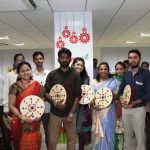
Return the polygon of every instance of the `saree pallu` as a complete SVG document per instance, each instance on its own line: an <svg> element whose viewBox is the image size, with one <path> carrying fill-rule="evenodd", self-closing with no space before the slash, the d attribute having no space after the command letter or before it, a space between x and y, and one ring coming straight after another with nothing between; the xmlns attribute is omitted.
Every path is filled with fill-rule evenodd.
<svg viewBox="0 0 150 150"><path fill-rule="evenodd" d="M13 116L11 124L11 129L12 137L14 145L14 149L17 150L40 150L41 144L41 139L42 137L40 131L40 121L35 121L31 124L26 123L22 123L20 119L18 117L14 116ZM40 95L42 92L42 86L37 82L35 81L25 89L21 91L17 97L16 102L16 107L20 112L20 104L23 99L27 96L32 95L40 96Z"/></svg>
<svg viewBox="0 0 150 150"><path fill-rule="evenodd" d="M97 121L98 121L100 126L102 126L103 133L102 131L101 137L99 137L99 142L94 144L93 146L93 150L114 150L115 141L115 137L116 123L116 103L114 100L111 105L107 108L97 111L98 116ZM98 91L100 88L105 87L109 88L113 93L119 85L119 82L113 78L111 78L107 80L106 81L101 83L97 83L95 87L95 91ZM94 124L93 125L94 127ZM94 133L94 130L93 131Z"/></svg>
<svg viewBox="0 0 150 150"><path fill-rule="evenodd" d="M117 100L117 112L118 118L121 118L122 116L122 109L120 100ZM118 80L120 84L121 84L123 76L115 76L116 80ZM119 90L119 85L117 90L116 93L117 94Z"/></svg>
<svg viewBox="0 0 150 150"><path fill-rule="evenodd" d="M123 150L124 140L124 133L121 134L116 132L115 135L115 145L114 150L119 150L119 147L123 147L121 149ZM121 101L120 100L116 100L117 102L117 106L116 110L118 118L117 116L117 118L121 119L121 123L122 123L122 112ZM115 77L119 82L121 84L123 77L124 76L120 76L116 75ZM116 129L116 131L118 127L120 131L121 129L123 132L123 130L122 126L118 126ZM116 93L118 93L119 89L119 87L117 91ZM119 121L120 121L120 120L116 120Z"/></svg>

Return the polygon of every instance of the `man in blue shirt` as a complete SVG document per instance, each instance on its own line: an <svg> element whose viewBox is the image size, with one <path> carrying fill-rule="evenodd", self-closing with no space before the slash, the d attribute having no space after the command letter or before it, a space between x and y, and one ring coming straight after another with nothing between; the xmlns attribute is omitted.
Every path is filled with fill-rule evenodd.
<svg viewBox="0 0 150 150"><path fill-rule="evenodd" d="M137 150L145 150L145 119L146 113L145 108L145 104L149 102L150 98L150 72L140 67L141 54L138 50L134 49L132 50L130 50L128 54L128 59L130 66L130 71L127 71L124 76L121 84L119 89L118 96L122 96L123 95L123 91L126 85L130 85L132 89L132 92L131 103L128 104L130 105L122 104L122 119L123 123L125 140L124 145L124 150L131 150L132 148L132 136L134 131L136 139L137 145Z"/></svg>

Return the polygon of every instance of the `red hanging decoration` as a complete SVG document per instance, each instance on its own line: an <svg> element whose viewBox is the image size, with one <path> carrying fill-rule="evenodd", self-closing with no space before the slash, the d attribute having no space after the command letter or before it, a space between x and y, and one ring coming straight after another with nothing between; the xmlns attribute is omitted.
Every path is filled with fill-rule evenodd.
<svg viewBox="0 0 150 150"><path fill-rule="evenodd" d="M67 24L64 28L63 33L62 31L62 36L65 38L69 38L70 36L70 30L69 32L68 27Z"/></svg>
<svg viewBox="0 0 150 150"><path fill-rule="evenodd" d="M64 40L63 42L61 35L56 43L56 47L60 49L64 47L65 45Z"/></svg>
<svg viewBox="0 0 150 150"><path fill-rule="evenodd" d="M78 37L76 36L76 32L74 30L74 12L73 14L73 31L71 36L70 37L70 43L75 44L78 42Z"/></svg>
<svg viewBox="0 0 150 150"><path fill-rule="evenodd" d="M58 39L58 41L56 41L56 47L60 49L64 47L65 45L65 44L61 36L61 24L60 15L60 11L59 14L59 23L60 35Z"/></svg>
<svg viewBox="0 0 150 150"><path fill-rule="evenodd" d="M90 40L90 36L88 32L87 34L87 30L84 26L84 28L82 28L82 32L79 37L80 42L82 42L84 44L89 42Z"/></svg>
<svg viewBox="0 0 150 150"><path fill-rule="evenodd" d="M77 38L76 33L77 32L73 31L71 37L70 36L70 41L72 44L76 44L78 41L78 36Z"/></svg>

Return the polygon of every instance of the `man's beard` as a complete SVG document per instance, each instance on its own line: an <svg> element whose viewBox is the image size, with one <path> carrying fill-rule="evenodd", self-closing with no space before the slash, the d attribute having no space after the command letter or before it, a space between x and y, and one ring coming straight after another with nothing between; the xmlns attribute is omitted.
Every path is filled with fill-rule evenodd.
<svg viewBox="0 0 150 150"><path fill-rule="evenodd" d="M132 69L133 68L138 68L140 63L139 61L137 64L133 65L132 64L130 65Z"/></svg>
<svg viewBox="0 0 150 150"><path fill-rule="evenodd" d="M60 67L66 68L70 65L69 64L68 62L64 62L60 64L62 66Z"/></svg>
<svg viewBox="0 0 150 150"><path fill-rule="evenodd" d="M38 67L42 67L44 65L41 63L37 63L36 66Z"/></svg>

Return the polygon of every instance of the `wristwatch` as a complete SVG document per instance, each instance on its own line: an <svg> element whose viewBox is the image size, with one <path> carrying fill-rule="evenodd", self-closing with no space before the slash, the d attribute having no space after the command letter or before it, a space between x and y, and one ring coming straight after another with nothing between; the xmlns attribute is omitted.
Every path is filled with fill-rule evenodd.
<svg viewBox="0 0 150 150"><path fill-rule="evenodd" d="M73 113L69 113L69 117L71 118L75 115Z"/></svg>

